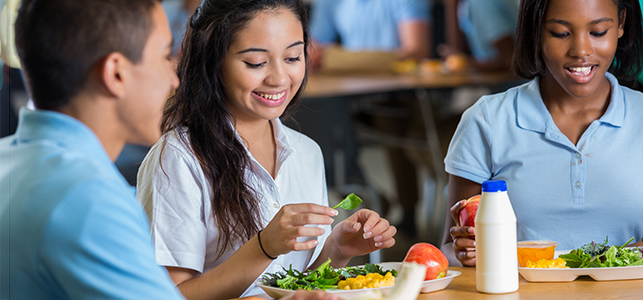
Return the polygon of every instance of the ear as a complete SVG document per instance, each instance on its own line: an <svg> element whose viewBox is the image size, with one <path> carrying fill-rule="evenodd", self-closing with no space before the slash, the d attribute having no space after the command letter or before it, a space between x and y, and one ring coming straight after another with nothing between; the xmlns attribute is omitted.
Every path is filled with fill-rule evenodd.
<svg viewBox="0 0 643 300"><path fill-rule="evenodd" d="M624 32L624 27L626 16L626 10L624 9L620 14L619 12L619 16L618 33L618 38L620 38L623 36Z"/></svg>
<svg viewBox="0 0 643 300"><path fill-rule="evenodd" d="M103 61L101 65L100 77L105 87L111 94L117 98L122 98L126 93L126 88L124 80L126 76L123 76L125 72L131 63L125 56L117 52L112 52Z"/></svg>

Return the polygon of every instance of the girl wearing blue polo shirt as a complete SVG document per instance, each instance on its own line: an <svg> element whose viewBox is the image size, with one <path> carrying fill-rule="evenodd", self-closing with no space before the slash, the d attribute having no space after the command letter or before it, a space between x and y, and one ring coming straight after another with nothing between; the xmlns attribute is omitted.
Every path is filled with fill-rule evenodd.
<svg viewBox="0 0 643 300"><path fill-rule="evenodd" d="M321 149L313 140L283 125L278 118L301 97L306 78L308 34L305 9L300 0L204 0L191 18L181 48L178 65L178 75L181 82L175 94L168 102L161 125L164 135L148 154L139 171L137 195L143 203L151 222L157 263L166 267L172 279L188 299L227 299L263 293L254 283L264 272L273 273L291 267L300 271L319 266L330 258L334 267L346 266L350 258L393 246L396 229L374 211L363 209L337 224L332 230L330 225L338 211L329 208Z"/></svg>
<svg viewBox="0 0 643 300"><path fill-rule="evenodd" d="M480 193L482 181L492 179L507 180L509 195L517 217L518 240L550 239L559 242L558 250L573 249L592 241L602 242L608 235L610 244L623 244L632 237L640 240L643 235L643 174L643 157L640 152L643 147L643 94L619 85L617 78L632 81L643 68L643 36L639 0L522 0L516 34L516 48L513 65L519 75L532 81L502 93L483 97L464 113L450 146L445 162L449 178L449 198L453 220L448 221L445 240L450 246L452 237L455 258L467 267L475 265L475 242L467 236L476 232L473 228L458 225L458 213L464 204L461 200Z"/></svg>

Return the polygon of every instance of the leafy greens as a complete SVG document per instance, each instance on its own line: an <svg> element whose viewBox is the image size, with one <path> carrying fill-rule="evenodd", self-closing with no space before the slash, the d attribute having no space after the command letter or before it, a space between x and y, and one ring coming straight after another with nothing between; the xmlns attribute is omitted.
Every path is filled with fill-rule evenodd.
<svg viewBox="0 0 643 300"><path fill-rule="evenodd" d="M558 256L566 261L566 265L571 268L587 268L610 267L633 266L643 266L643 251L636 248L625 248L633 239L631 239L621 246L608 246L606 237L605 243L597 244L593 242L586 244L579 248L571 251L570 253Z"/></svg>
<svg viewBox="0 0 643 300"><path fill-rule="evenodd" d="M364 267L348 267L336 269L330 266L330 259L314 270L302 272L292 269L292 264L287 271L284 267L284 272L267 273L262 276L262 283L266 285L292 290L301 289L312 290L319 289L323 290L337 288L337 283L342 280L360 275L365 275L369 273L378 273L384 276L387 272L391 272L393 276L397 276L397 270L384 270L381 266L367 263Z"/></svg>
<svg viewBox="0 0 643 300"><path fill-rule="evenodd" d="M354 209L358 206L363 202L362 199L353 193L351 193L344 199L339 203L331 208L334 208L332 209L342 208L346 210L350 210Z"/></svg>

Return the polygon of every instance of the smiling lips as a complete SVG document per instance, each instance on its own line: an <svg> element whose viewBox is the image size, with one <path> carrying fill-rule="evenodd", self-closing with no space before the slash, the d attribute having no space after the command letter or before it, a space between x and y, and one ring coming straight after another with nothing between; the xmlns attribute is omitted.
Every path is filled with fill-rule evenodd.
<svg viewBox="0 0 643 300"><path fill-rule="evenodd" d="M278 106L284 103L285 99L286 91L282 91L284 92L276 93L266 93L256 92L253 94L257 95L260 100L266 105L272 107Z"/></svg>
<svg viewBox="0 0 643 300"><path fill-rule="evenodd" d="M256 94L263 98L274 101L280 100L285 94L285 92L283 92L276 94L272 94L258 93Z"/></svg>
<svg viewBox="0 0 643 300"><path fill-rule="evenodd" d="M591 65L593 66L571 67L566 67L565 69L568 75L569 75L573 78L572 79L579 83L585 83L591 80L596 69L596 65Z"/></svg>

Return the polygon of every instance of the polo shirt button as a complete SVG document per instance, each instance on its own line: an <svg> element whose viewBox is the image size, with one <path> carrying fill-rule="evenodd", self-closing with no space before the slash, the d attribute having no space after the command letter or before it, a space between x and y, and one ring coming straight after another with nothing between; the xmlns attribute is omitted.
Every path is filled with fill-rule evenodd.
<svg viewBox="0 0 643 300"><path fill-rule="evenodd" d="M574 184L576 188L580 188L581 187L581 183L578 181Z"/></svg>
<svg viewBox="0 0 643 300"><path fill-rule="evenodd" d="M577 159L581 157L581 154L579 153L575 153L574 157L575 155L575 159L576 157Z"/></svg>
<svg viewBox="0 0 643 300"><path fill-rule="evenodd" d="M273 202L273 207L275 208L279 208L280 206L278 202Z"/></svg>

